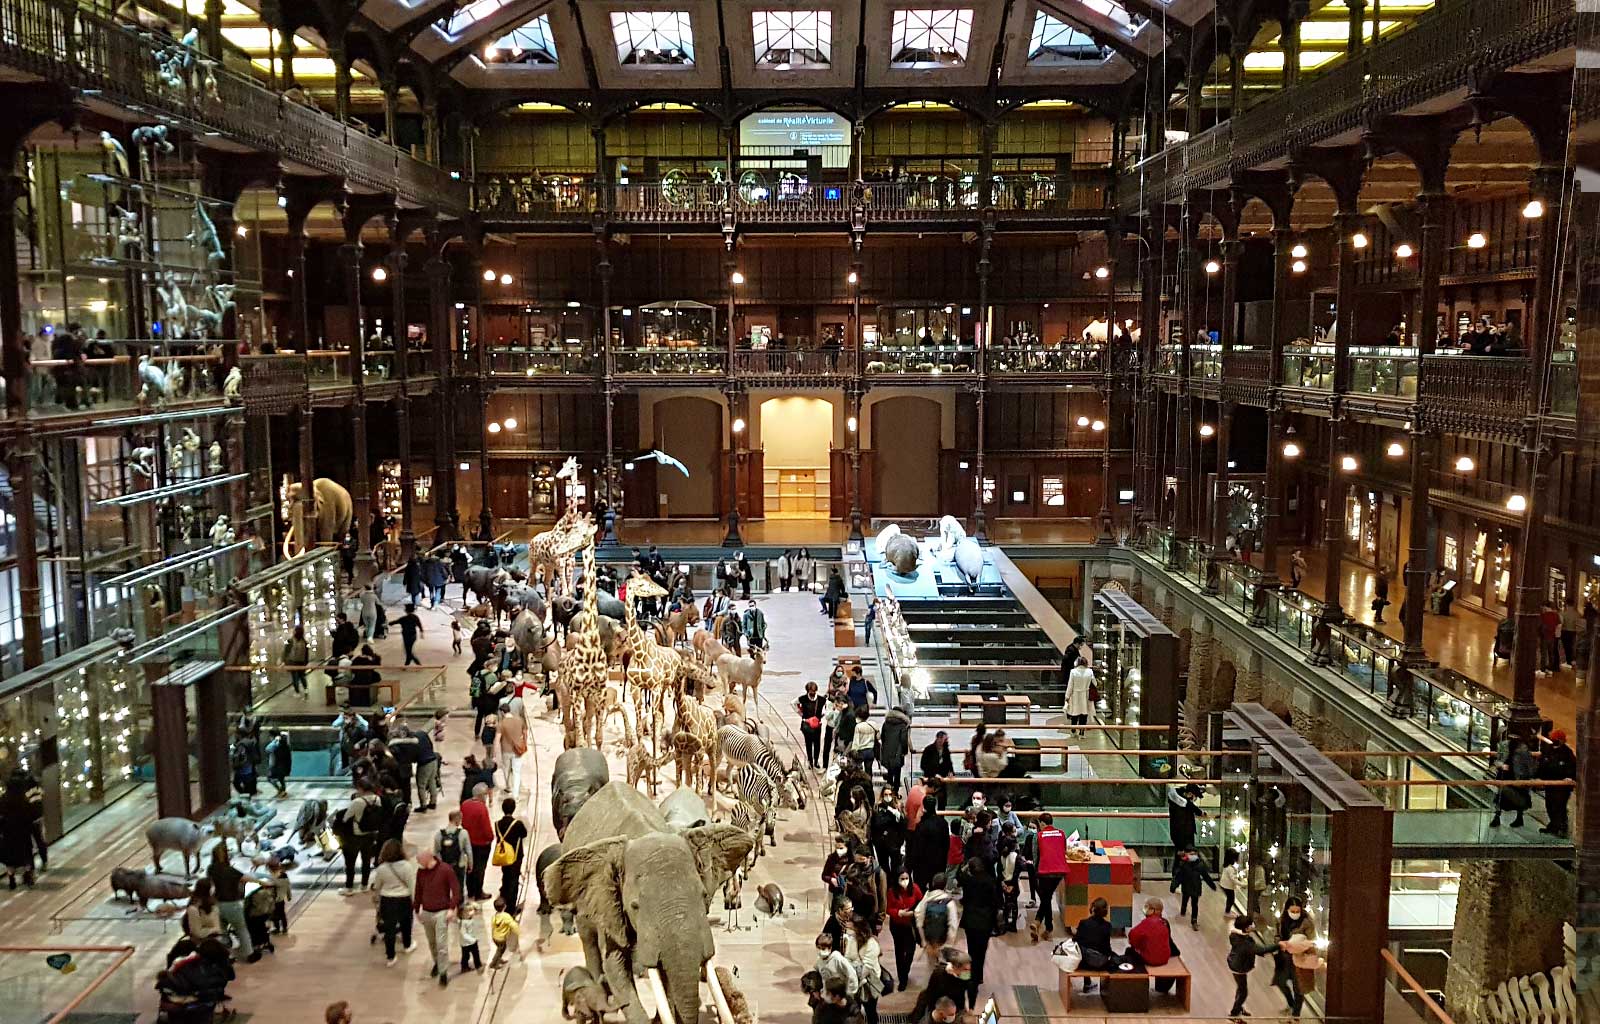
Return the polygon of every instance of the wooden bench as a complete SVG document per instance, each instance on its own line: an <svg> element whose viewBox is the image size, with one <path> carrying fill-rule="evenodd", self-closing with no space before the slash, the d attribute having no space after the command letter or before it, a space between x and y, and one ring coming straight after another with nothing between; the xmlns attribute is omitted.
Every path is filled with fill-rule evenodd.
<svg viewBox="0 0 1600 1024"><path fill-rule="evenodd" d="M374 697L387 696L387 702L380 700L373 703L370 707L388 707L397 706L399 702L398 693L398 683L393 681L379 681L371 686ZM333 707L337 705L337 685L331 682L325 686L325 702L328 707Z"/></svg>
<svg viewBox="0 0 1600 1024"><path fill-rule="evenodd" d="M980 694L957 694L958 721L964 720L969 711L976 710L981 715L985 707L991 707L998 703L1003 706L1008 720L1012 710L1021 710L1023 724L1031 724L1032 700L1025 694L1007 694L996 696L987 696Z"/></svg>
<svg viewBox="0 0 1600 1024"><path fill-rule="evenodd" d="M1103 989L1107 982L1130 984L1142 978L1147 985L1153 980L1171 978L1176 980L1177 995L1181 999L1185 1013L1191 1010L1192 990L1192 976L1180 957L1173 957L1167 964L1147 968L1143 974L1105 971L1086 971L1060 972L1059 987L1059 996L1065 1012L1072 1012L1073 982L1078 979L1099 981Z"/></svg>

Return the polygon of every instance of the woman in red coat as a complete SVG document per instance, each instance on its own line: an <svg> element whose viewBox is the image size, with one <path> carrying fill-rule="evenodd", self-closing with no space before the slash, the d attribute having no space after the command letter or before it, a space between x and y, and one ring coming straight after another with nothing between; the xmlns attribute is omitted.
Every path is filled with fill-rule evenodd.
<svg viewBox="0 0 1600 1024"><path fill-rule="evenodd" d="M1052 815L1043 812L1038 819L1036 876L1034 885L1038 906L1035 918L1029 928L1034 943L1053 933L1054 895L1066 872L1065 837L1061 830L1053 825Z"/></svg>

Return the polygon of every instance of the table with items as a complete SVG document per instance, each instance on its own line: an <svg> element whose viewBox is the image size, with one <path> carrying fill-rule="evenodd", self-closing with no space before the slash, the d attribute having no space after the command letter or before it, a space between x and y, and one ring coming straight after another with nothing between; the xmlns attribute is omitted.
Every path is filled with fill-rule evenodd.
<svg viewBox="0 0 1600 1024"><path fill-rule="evenodd" d="M1095 899L1104 897L1110 909L1109 920L1114 930L1122 931L1131 927L1135 920L1134 903L1141 878L1141 866L1138 854L1117 841L1105 840L1068 845L1066 870L1060 890L1061 920L1072 925L1089 916L1089 908Z"/></svg>

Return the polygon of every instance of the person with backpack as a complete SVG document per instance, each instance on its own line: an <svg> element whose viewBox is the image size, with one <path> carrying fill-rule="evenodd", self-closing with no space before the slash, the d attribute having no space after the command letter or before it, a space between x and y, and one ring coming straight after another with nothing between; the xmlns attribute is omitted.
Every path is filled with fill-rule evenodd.
<svg viewBox="0 0 1600 1024"><path fill-rule="evenodd" d="M520 915L520 879L529 830L527 824L515 815L517 801L508 795L501 803L503 815L494 825L494 840L491 863L501 868L501 898L513 915Z"/></svg>
<svg viewBox="0 0 1600 1024"><path fill-rule="evenodd" d="M918 932L921 936L925 951L930 961L939 962L940 950L953 938L955 922L961 918L961 904L958 896L946 888L948 875L942 871L932 878L927 890L915 909L914 918Z"/></svg>
<svg viewBox="0 0 1600 1024"><path fill-rule="evenodd" d="M1204 885L1208 885L1215 891L1217 887L1204 860L1191 845L1181 852L1175 861L1171 874L1170 892L1181 892L1180 917L1185 913L1190 913L1192 929L1198 931L1199 904Z"/></svg>
<svg viewBox="0 0 1600 1024"><path fill-rule="evenodd" d="M271 923L276 907L276 892L272 880L259 883L247 895L244 902L244 913L247 931L255 949L275 954L275 947L271 939Z"/></svg>
<svg viewBox="0 0 1600 1024"><path fill-rule="evenodd" d="M291 771L293 753L289 737L286 731L279 729L266 747L269 780L276 790L279 800L287 797L286 781Z"/></svg>
<svg viewBox="0 0 1600 1024"><path fill-rule="evenodd" d="M368 885L372 861L378 839L384 832L388 824L383 802L372 781L362 779L357 781L355 794L340 814L335 831L339 833L345 862L345 886L339 891L342 896L355 895L355 867L359 859L361 867L361 882L363 889Z"/></svg>
<svg viewBox="0 0 1600 1024"><path fill-rule="evenodd" d="M413 917L412 900L416 878L416 865L407 855L403 842L391 839L385 842L379 855L379 865L372 875L371 887L377 897L379 926L383 937L387 966L395 966L397 941L407 951L414 949L412 933Z"/></svg>
<svg viewBox="0 0 1600 1024"><path fill-rule="evenodd" d="M234 746L232 758L233 770L233 784L236 791L244 796L254 796L258 788L257 768L250 751L245 744L239 743Z"/></svg>
<svg viewBox="0 0 1600 1024"><path fill-rule="evenodd" d="M310 654L302 625L296 625L290 639L285 643L282 656L284 664L290 669L291 690L303 698L307 696L306 666L309 664Z"/></svg>
<svg viewBox="0 0 1600 1024"><path fill-rule="evenodd" d="M467 882L472 864L472 849L469 835L462 826L462 811L458 809L449 812L447 825L439 830L434 837L433 850L438 860L449 866L456 872L461 891L468 892Z"/></svg>

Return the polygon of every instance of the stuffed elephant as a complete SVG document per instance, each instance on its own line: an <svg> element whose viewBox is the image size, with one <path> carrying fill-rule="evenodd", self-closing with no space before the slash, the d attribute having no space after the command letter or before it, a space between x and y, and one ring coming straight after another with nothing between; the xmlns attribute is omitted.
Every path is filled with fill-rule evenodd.
<svg viewBox="0 0 1600 1024"><path fill-rule="evenodd" d="M610 782L608 765L603 752L588 748L576 748L565 751L557 757L553 771L551 786L551 809L554 827L559 837L564 837L570 822L587 801Z"/></svg>
<svg viewBox="0 0 1600 1024"><path fill-rule="evenodd" d="M903 576L908 576L915 572L920 558L920 549L915 539L902 533L898 533L889 538L883 553L884 558L896 572Z"/></svg>
<svg viewBox="0 0 1600 1024"><path fill-rule="evenodd" d="M540 901L537 913L546 917L555 909L545 889L544 880L544 871L562 855L562 846L559 842L549 845L541 850L536 859L535 868L535 879ZM576 934L576 924L571 909L563 909L561 912L562 920L561 934Z"/></svg>
<svg viewBox="0 0 1600 1024"><path fill-rule="evenodd" d="M662 800L658 806L672 831L680 832L710 823L711 819L704 801L692 788L677 788Z"/></svg>
<svg viewBox="0 0 1600 1024"><path fill-rule="evenodd" d="M699 1015L699 985L703 970L715 951L708 915L711 896L749 855L754 843L748 833L732 825L708 825L673 834L661 812L634 788L618 780L595 794L569 823L561 857L544 871L545 890L553 904L575 906L587 970L608 983L612 1003L622 1010L629 1024L648 1024L633 981L656 969L676 1020L695 1021Z"/></svg>
<svg viewBox="0 0 1600 1024"><path fill-rule="evenodd" d="M284 542L285 552L297 553L321 541L343 542L348 533L352 520L352 500L349 491L337 482L324 477L313 479L315 518L314 529L307 529L303 543L299 510L303 486L300 482L289 483L287 490L290 528Z"/></svg>

